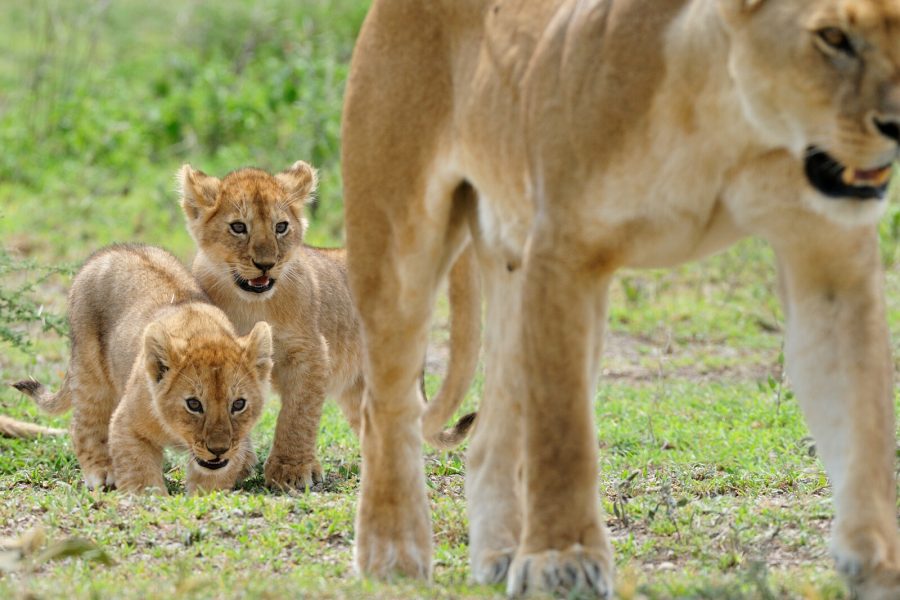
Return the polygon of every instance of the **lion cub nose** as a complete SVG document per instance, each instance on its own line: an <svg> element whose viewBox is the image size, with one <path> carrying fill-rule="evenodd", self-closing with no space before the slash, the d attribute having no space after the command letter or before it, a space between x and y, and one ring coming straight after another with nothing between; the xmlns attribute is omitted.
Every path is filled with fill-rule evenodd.
<svg viewBox="0 0 900 600"><path fill-rule="evenodd" d="M259 263L254 260L253 262L254 266L264 273L268 271L273 267L275 263L270 262L266 263Z"/></svg>
<svg viewBox="0 0 900 600"><path fill-rule="evenodd" d="M226 452L227 452L228 448L227 446L224 447L207 445L207 450L218 458Z"/></svg>

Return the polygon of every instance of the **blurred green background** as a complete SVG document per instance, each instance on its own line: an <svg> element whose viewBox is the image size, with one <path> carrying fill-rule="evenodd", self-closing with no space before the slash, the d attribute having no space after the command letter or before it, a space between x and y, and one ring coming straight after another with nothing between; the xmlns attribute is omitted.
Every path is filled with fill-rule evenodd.
<svg viewBox="0 0 900 600"><path fill-rule="evenodd" d="M185 161L217 177L244 165L280 171L300 157L322 169L319 201L312 209L311 243L340 244L342 211L339 169L339 120L345 78L352 45L369 2L357 0L283 0L210 2L37 0L26 2L3 1L0 31L0 238L7 250L46 261L79 261L92 249L112 241L139 240L167 246L184 259L192 252L174 192L174 171Z"/></svg>

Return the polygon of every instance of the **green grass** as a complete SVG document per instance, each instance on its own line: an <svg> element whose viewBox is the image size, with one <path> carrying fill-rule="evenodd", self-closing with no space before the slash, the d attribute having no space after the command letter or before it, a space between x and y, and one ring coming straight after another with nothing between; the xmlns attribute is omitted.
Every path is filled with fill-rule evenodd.
<svg viewBox="0 0 900 600"><path fill-rule="evenodd" d="M15 343L0 342L0 381L12 381L31 375L56 387L69 360L66 339L56 332L72 268L99 246L116 241L142 241L166 246L187 262L193 252L174 193L174 172L184 161L215 175L250 164L278 170L302 157L322 169L319 203L312 213L311 242L340 245L343 231L338 149L341 97L352 45L368 3L362 0L285 0L170 3L39 0L7 7L0 28L0 320ZM619 596L626 598L844 598L845 591L830 565L825 538L832 514L829 489L795 401L781 375L782 318L775 296L771 252L760 242L746 241L718 257L671 271L625 271L613 287L609 338L595 410L600 443L600 490L617 558ZM388 585L360 581L352 572L353 515L359 476L359 444L333 404L327 406L318 442L328 480L309 495L287 495L266 491L259 471L232 493L184 497L181 455L169 455L170 498L148 498L85 490L68 440L0 441L0 538L30 539L30 552L0 552L0 597L144 598L305 597L348 598L497 597L503 588L471 586L468 572L464 450L428 454L426 462L435 533L435 583L429 587L409 581ZM900 357L900 212L893 206L881 229L894 355ZM49 418L11 389L1 387L0 413L64 427L69 417ZM254 435L262 459L270 449L278 406L274 397ZM439 357L447 338L445 304L439 305L430 356ZM479 374L464 410L476 407L483 380ZM427 380L431 394L439 386L439 358ZM91 541L70 552L74 537Z"/></svg>

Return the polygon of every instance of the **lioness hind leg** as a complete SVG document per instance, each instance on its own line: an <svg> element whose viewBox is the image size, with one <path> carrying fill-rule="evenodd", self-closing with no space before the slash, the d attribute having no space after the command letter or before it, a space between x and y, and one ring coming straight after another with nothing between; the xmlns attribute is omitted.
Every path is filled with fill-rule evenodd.
<svg viewBox="0 0 900 600"><path fill-rule="evenodd" d="M524 520L522 539L508 577L507 590L512 596L534 591L608 597L612 594L612 550L599 511L596 433L592 408L596 353L602 331L603 304L598 298L605 298L610 272L598 272L596 263L579 263L579 258L590 254L570 236L561 236L557 227L545 218L535 227L524 265L520 329L522 372L525 389L522 401L525 445L523 466Z"/></svg>
<svg viewBox="0 0 900 600"><path fill-rule="evenodd" d="M518 338L521 273L508 274L505 262L495 260L480 244L477 245L487 302L485 349L485 382L479 412L467 457L466 492L468 506L470 537L469 543L471 568L475 581L484 584L492 584L506 581L509 567L518 545L521 531L520 471L522 458L522 407L521 366L514 363Z"/></svg>
<svg viewBox="0 0 900 600"><path fill-rule="evenodd" d="M841 227L819 220L818 228L808 227L804 236L786 235L772 241L779 259L787 325L786 355L788 372L833 487L835 518L832 528L832 549L838 568L861 598L900 598L900 542L897 529L895 463L895 422L893 402L893 374L883 296L882 271L875 227Z"/></svg>

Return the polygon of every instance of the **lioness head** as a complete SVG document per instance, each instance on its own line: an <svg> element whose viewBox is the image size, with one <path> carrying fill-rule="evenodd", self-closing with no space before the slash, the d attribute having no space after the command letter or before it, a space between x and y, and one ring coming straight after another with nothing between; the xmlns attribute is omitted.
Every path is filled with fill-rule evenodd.
<svg viewBox="0 0 900 600"><path fill-rule="evenodd" d="M242 443L261 414L273 362L271 331L268 323L258 322L246 337L238 338L224 330L205 336L181 337L177 322L167 323L164 319L147 325L144 334L144 357L146 374L155 412L164 430L178 439L188 448L196 462L205 469L216 470L226 466L243 447ZM204 318L196 314L191 318Z"/></svg>
<svg viewBox="0 0 900 600"><path fill-rule="evenodd" d="M316 171L304 161L298 161L286 170L273 176L265 171L249 168L232 172L221 180L184 165L177 175L181 190L181 204L187 218L189 230L200 250L208 256L212 264L221 266L222 272L217 274L221 280L229 282L235 291L247 300L264 299L270 296L280 277L289 274L289 264L294 254L301 245L306 226L302 213L303 205L315 191L317 180Z"/></svg>
<svg viewBox="0 0 900 600"><path fill-rule="evenodd" d="M883 199L900 141L900 0L717 0L732 43L729 66L745 115L768 140L788 147L803 163L808 183L826 197L862 205L859 201Z"/></svg>

